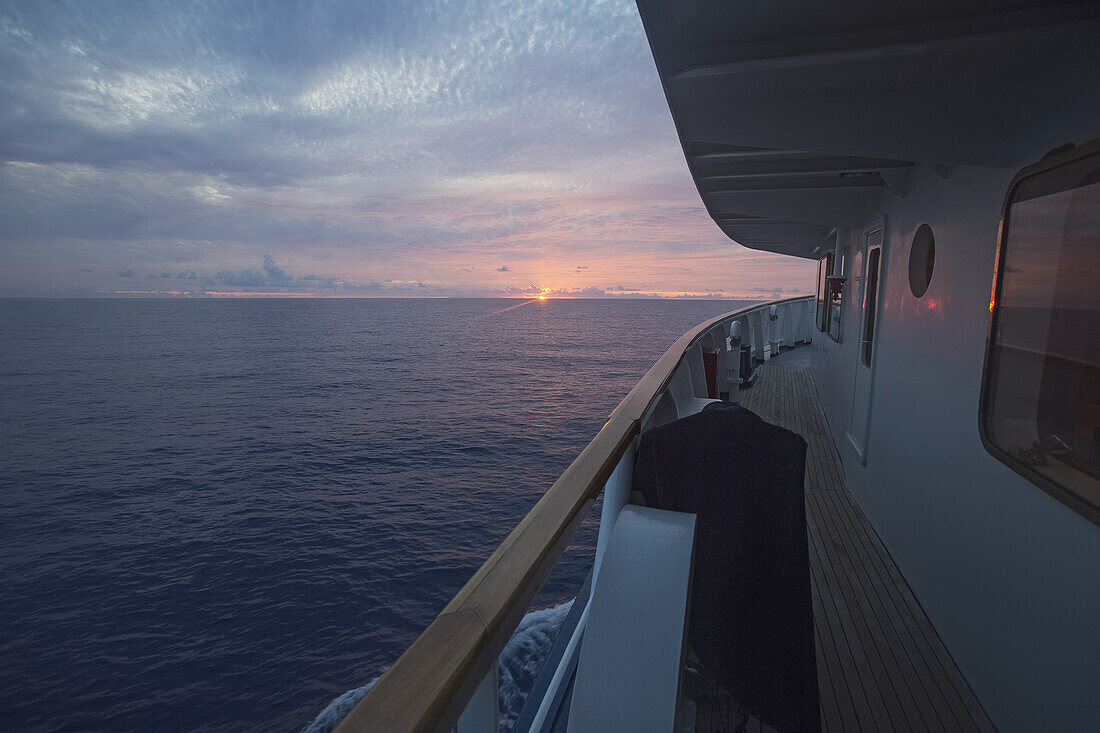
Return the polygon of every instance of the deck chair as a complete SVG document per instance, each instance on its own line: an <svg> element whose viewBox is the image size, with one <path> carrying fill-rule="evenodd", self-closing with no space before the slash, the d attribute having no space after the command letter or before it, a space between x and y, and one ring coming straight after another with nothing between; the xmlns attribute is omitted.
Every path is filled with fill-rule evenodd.
<svg viewBox="0 0 1100 733"><path fill-rule="evenodd" d="M626 505L617 517L592 596L577 668L567 730L571 733L605 733L609 731L630 731L634 733L671 733L679 723L691 726L695 721L682 719L692 708L681 705L681 673L684 661L696 517L692 514Z"/></svg>

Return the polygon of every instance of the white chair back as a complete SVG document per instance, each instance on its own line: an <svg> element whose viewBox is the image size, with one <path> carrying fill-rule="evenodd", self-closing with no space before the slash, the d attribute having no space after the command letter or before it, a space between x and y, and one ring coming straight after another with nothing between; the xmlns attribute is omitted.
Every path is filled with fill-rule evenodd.
<svg viewBox="0 0 1100 733"><path fill-rule="evenodd" d="M682 417L690 414L689 407L695 398L692 385L689 365L682 362L673 375L668 385L667 391L672 397L677 407L678 416Z"/></svg>
<svg viewBox="0 0 1100 733"><path fill-rule="evenodd" d="M705 399L708 398L708 389L701 344L697 342L694 346L692 346L684 356L684 360L688 362L692 386L692 393L694 397Z"/></svg>

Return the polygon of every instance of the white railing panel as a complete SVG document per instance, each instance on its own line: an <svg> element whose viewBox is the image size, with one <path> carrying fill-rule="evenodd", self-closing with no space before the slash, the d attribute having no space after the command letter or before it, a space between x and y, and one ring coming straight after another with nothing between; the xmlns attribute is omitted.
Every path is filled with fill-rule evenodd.
<svg viewBox="0 0 1100 733"><path fill-rule="evenodd" d="M498 703L498 666L494 663L463 711L456 726L457 733L497 733L499 728Z"/></svg>

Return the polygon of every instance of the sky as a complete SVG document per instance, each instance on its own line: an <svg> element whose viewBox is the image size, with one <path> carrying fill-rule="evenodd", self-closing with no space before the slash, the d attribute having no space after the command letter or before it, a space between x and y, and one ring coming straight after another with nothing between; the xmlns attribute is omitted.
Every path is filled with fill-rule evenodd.
<svg viewBox="0 0 1100 733"><path fill-rule="evenodd" d="M730 241L707 216L691 181L635 6L630 0L453 1L55 3L42 0L0 2L0 296L190 295L413 296L610 296L638 295L754 297L808 293L813 289L814 263L745 249Z"/></svg>

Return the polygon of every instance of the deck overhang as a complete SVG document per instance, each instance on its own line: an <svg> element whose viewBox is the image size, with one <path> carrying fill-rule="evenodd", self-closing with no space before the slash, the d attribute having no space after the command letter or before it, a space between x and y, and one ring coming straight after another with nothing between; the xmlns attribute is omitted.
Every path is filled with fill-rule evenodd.
<svg viewBox="0 0 1100 733"><path fill-rule="evenodd" d="M905 196L907 171L916 163L925 163L945 177L955 164L1016 168L1065 142L1081 143L1100 135L1100 49L1092 41L1100 28L1100 4L934 0L929 3L855 0L842 6L803 0L788 3L636 0L692 176L710 215L730 238L747 247L807 258L821 257L827 234L835 227L862 227L885 196Z"/></svg>

